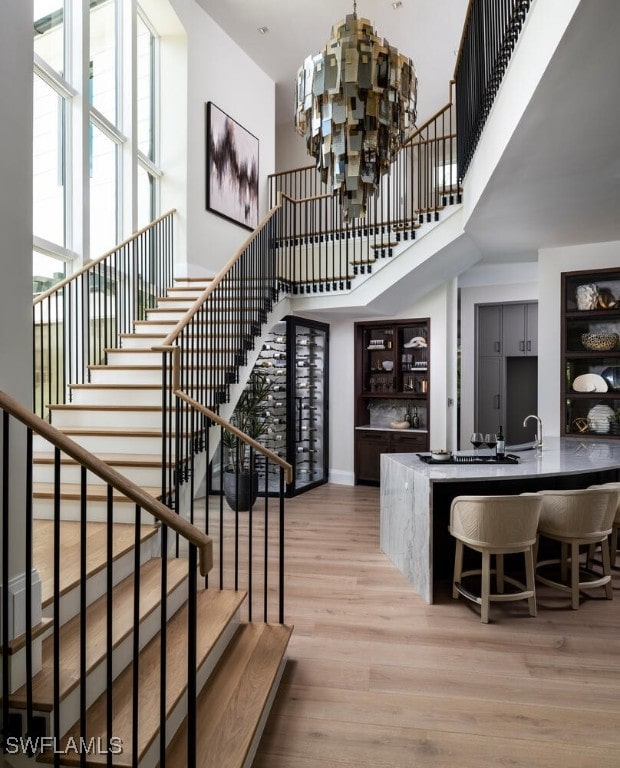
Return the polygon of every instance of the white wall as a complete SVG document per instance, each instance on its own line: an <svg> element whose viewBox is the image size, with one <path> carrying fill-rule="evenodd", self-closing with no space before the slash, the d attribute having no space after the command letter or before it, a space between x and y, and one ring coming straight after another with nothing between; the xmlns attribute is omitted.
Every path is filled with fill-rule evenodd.
<svg viewBox="0 0 620 768"><path fill-rule="evenodd" d="M31 387L32 377L32 100L32 50L33 44L31 3L20 0L7 0L3 5L0 33L0 93L3 105L0 124L0 266L3 276L0 286L0 389L17 399L28 408L32 407ZM13 435L11 441L11 503L10 507L11 547L10 577L23 572L24 539L23 520L24 498L23 488L24 452Z"/></svg>
<svg viewBox="0 0 620 768"><path fill-rule="evenodd" d="M477 304L504 303L538 300L537 267L536 263L520 263L516 264L476 266L460 276L461 355L460 449L470 449L469 437L475 429L474 419L475 409L475 309ZM544 356L541 348L542 334L539 320L539 361L544 361ZM539 392L539 411L542 418L541 401ZM546 366L539 364L539 372L544 371ZM558 345L558 336L554 341Z"/></svg>
<svg viewBox="0 0 620 768"><path fill-rule="evenodd" d="M304 138L298 133L294 125L294 116L291 108L291 119L289 124L280 124L276 126L276 172L282 172L315 164L314 159L309 155Z"/></svg>
<svg viewBox="0 0 620 768"><path fill-rule="evenodd" d="M431 387L430 438L433 447L450 446L449 437L452 431L453 410L447 407L447 398L455 396L456 387L454 372L448 361L456 352L455 318L450 309L455 290L453 283L447 283L435 289L422 299L408 306L396 306L389 319L429 317L431 330L430 345L430 383ZM330 381L329 385L330 437L329 455L330 481L342 484L354 484L354 322L382 319L374 315L360 316L352 320L329 319L330 329Z"/></svg>
<svg viewBox="0 0 620 768"><path fill-rule="evenodd" d="M540 250L539 255L539 359L544 364L539 366L539 412L544 424L544 434L558 437L561 429L560 415L561 411L560 384L562 374L560 341L561 337L561 273L586 269L591 270L610 267L616 269L620 267L620 241L600 243L585 244Z"/></svg>
<svg viewBox="0 0 620 768"><path fill-rule="evenodd" d="M194 0L172 0L172 4L185 30L187 41L187 208L184 217L187 222L188 274L210 274L220 269L248 237L249 231L207 211L205 179L206 157L205 135L206 129L206 102L211 101L259 139L259 219L268 209L267 176L275 171L275 84L215 23Z"/></svg>

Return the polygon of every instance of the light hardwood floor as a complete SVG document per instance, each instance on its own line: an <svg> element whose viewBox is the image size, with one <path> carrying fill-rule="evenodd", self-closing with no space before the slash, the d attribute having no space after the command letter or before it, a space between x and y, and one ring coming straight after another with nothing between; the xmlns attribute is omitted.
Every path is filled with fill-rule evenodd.
<svg viewBox="0 0 620 768"><path fill-rule="evenodd" d="M491 625L481 625L478 614L464 600L453 601L444 588L433 606L427 606L379 549L379 493L375 488L327 485L286 502L286 621L295 625L285 674L254 763L254 768L616 768L620 765L620 575L616 571L614 600L592 599L583 601L578 611L571 610L565 597L557 598L548 590L539 594L539 617L529 618L526 601L492 606Z"/></svg>

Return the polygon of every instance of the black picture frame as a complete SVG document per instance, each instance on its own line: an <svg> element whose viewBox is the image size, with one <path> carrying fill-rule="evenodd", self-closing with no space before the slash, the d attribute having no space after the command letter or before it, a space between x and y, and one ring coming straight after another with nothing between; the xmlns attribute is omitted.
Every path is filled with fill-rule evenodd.
<svg viewBox="0 0 620 768"><path fill-rule="evenodd" d="M258 226L259 202L259 139L211 102L206 103L206 209L249 230L253 230Z"/></svg>

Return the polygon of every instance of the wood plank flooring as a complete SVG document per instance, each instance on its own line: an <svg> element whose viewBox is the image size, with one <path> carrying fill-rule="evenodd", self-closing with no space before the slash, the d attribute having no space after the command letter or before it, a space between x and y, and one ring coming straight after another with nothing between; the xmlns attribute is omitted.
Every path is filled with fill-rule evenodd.
<svg viewBox="0 0 620 768"><path fill-rule="evenodd" d="M254 768L595 768L617 768L620 764L620 574L616 572L614 601L599 599L600 589L572 612L565 597L557 597L549 590L539 591L539 617L529 618L526 602L492 606L491 624L481 625L478 613L465 602L452 600L447 589L440 589L436 604L428 607L379 549L379 493L375 488L326 485L286 502L286 622L295 625L283 681L254 762ZM275 537L276 503L270 525Z"/></svg>

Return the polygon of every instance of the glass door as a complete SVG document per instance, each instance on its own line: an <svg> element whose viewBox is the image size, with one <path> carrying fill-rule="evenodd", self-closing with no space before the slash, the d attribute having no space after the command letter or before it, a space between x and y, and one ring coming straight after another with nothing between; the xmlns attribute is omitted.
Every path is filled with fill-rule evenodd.
<svg viewBox="0 0 620 768"><path fill-rule="evenodd" d="M289 487L289 494L293 495L327 481L328 469L328 325L295 317L287 317L288 401L287 459L293 467L293 481Z"/></svg>

